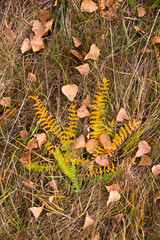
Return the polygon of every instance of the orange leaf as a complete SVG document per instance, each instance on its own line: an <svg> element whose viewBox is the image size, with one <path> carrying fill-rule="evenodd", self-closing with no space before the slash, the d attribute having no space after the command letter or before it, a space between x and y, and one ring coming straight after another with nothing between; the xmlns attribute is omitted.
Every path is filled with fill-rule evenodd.
<svg viewBox="0 0 160 240"><path fill-rule="evenodd" d="M80 46L82 43L81 41L73 36L72 37L74 45L76 48Z"/></svg>
<svg viewBox="0 0 160 240"><path fill-rule="evenodd" d="M38 134L34 134L34 138L35 136L38 142L38 143L40 150L43 144L46 140L47 137L45 133L42 133Z"/></svg>
<svg viewBox="0 0 160 240"><path fill-rule="evenodd" d="M45 48L45 46L43 42L44 39L42 37L38 36L35 35L31 41L30 42L31 46L33 50L33 52L36 52L44 48Z"/></svg>
<svg viewBox="0 0 160 240"><path fill-rule="evenodd" d="M29 142L28 141L27 148L32 149L33 149L36 148L34 149L38 148L38 142L36 138L32 138Z"/></svg>
<svg viewBox="0 0 160 240"><path fill-rule="evenodd" d="M154 199L154 203L155 202L159 199L160 199L160 192L156 192Z"/></svg>
<svg viewBox="0 0 160 240"><path fill-rule="evenodd" d="M132 120L131 119L128 115L125 109L126 108L121 108L119 112L118 113L117 117L117 121L122 122L123 122L124 119L128 120Z"/></svg>
<svg viewBox="0 0 160 240"><path fill-rule="evenodd" d="M151 148L149 144L145 141L140 141L138 145L138 151L136 153L136 157L140 157L150 152L151 150Z"/></svg>
<svg viewBox="0 0 160 240"><path fill-rule="evenodd" d="M49 17L49 11L47 10L40 10L38 16L40 20L41 20L44 25Z"/></svg>
<svg viewBox="0 0 160 240"><path fill-rule="evenodd" d="M90 112L88 110L85 106L81 106L78 110L77 108L77 115L79 118L83 118L89 116L90 116Z"/></svg>
<svg viewBox="0 0 160 240"><path fill-rule="evenodd" d="M103 155L100 156L98 155L95 160L98 165L105 167L109 165L109 159L107 154Z"/></svg>
<svg viewBox="0 0 160 240"><path fill-rule="evenodd" d="M82 105L86 106L84 107L89 107L90 109L91 105L91 99L90 95L86 95L88 96L82 101Z"/></svg>
<svg viewBox="0 0 160 240"><path fill-rule="evenodd" d="M77 67L75 67L83 76L89 73L90 69L89 66L90 65L86 63Z"/></svg>
<svg viewBox="0 0 160 240"><path fill-rule="evenodd" d="M62 91L65 96L71 101L73 101L77 94L78 90L78 86L74 84L66 84L68 85L64 85L62 88Z"/></svg>
<svg viewBox="0 0 160 240"><path fill-rule="evenodd" d="M4 107L10 107L11 105L11 98L9 97L4 97L0 100L0 104Z"/></svg>
<svg viewBox="0 0 160 240"><path fill-rule="evenodd" d="M114 190L110 190L109 195L108 201L107 202L107 207L109 204L110 203L117 201L121 198L120 194L116 191Z"/></svg>
<svg viewBox="0 0 160 240"><path fill-rule="evenodd" d="M143 17L145 15L146 11L143 7L137 7L138 17Z"/></svg>
<svg viewBox="0 0 160 240"><path fill-rule="evenodd" d="M113 21L116 17L117 19L117 16L115 12L113 12L110 8L109 10L105 12L103 11L100 13L102 18L104 18L108 21Z"/></svg>
<svg viewBox="0 0 160 240"><path fill-rule="evenodd" d="M84 0L81 5L81 10L82 12L86 12L91 13L97 10L98 8L98 7L95 2L94 2L91 0Z"/></svg>
<svg viewBox="0 0 160 240"><path fill-rule="evenodd" d="M92 218L91 217L88 213L87 211L86 215L85 220L83 227L83 229L84 229L89 226L93 224L94 223L94 219Z"/></svg>
<svg viewBox="0 0 160 240"><path fill-rule="evenodd" d="M50 19L50 20L46 22L44 26L48 28L48 30L51 30L51 28L53 24L53 19Z"/></svg>
<svg viewBox="0 0 160 240"><path fill-rule="evenodd" d="M41 21L35 20L33 24L32 30L35 34L36 35L40 37L41 37L46 33L47 33L49 29L42 24L44 23L39 22Z"/></svg>
<svg viewBox="0 0 160 240"><path fill-rule="evenodd" d="M43 205L42 207L33 207L29 208L33 214L36 220L38 220L39 217L43 209Z"/></svg>
<svg viewBox="0 0 160 240"><path fill-rule="evenodd" d="M53 195L49 197L49 202L52 203L54 198L56 197Z"/></svg>
<svg viewBox="0 0 160 240"><path fill-rule="evenodd" d="M145 33L142 29L142 28L138 26L134 26L134 29L138 32L142 32L144 34Z"/></svg>
<svg viewBox="0 0 160 240"><path fill-rule="evenodd" d="M22 130L18 133L20 133L21 138L27 138L29 135L28 131L24 130Z"/></svg>
<svg viewBox="0 0 160 240"><path fill-rule="evenodd" d="M143 155L141 159L141 160L138 165L141 166L147 166L151 165L152 161L151 157L150 157L147 155Z"/></svg>
<svg viewBox="0 0 160 240"><path fill-rule="evenodd" d="M110 8L113 6L113 0L106 0L106 5L109 9Z"/></svg>
<svg viewBox="0 0 160 240"><path fill-rule="evenodd" d="M111 190L115 191L119 191L120 189L120 188L119 184L113 184L109 186L106 186L106 187L109 193Z"/></svg>
<svg viewBox="0 0 160 240"><path fill-rule="evenodd" d="M160 164L158 165L154 165L152 168L152 172L154 176L156 176L160 174Z"/></svg>
<svg viewBox="0 0 160 240"><path fill-rule="evenodd" d="M112 147L112 146L111 140L108 134L107 133L103 133L99 135L98 138L98 139L102 144L106 150L110 150Z"/></svg>
<svg viewBox="0 0 160 240"><path fill-rule="evenodd" d="M99 55L100 49L97 48L95 44L92 44L90 48L90 50L86 56L84 60L84 61L88 59L90 59L97 60Z"/></svg>
<svg viewBox="0 0 160 240"><path fill-rule="evenodd" d="M58 180L52 179L53 180L49 182L49 184L53 189L54 187L54 191L58 192L58 186L57 188L58 182Z"/></svg>
<svg viewBox="0 0 160 240"><path fill-rule="evenodd" d="M21 157L20 156L20 161L22 164L26 164L30 162L31 158L31 151L30 151L23 153Z"/></svg>
<svg viewBox="0 0 160 240"><path fill-rule="evenodd" d="M7 24L5 24L5 26L3 30L4 34L8 40L13 40L17 37L16 36L12 30L11 30Z"/></svg>
<svg viewBox="0 0 160 240"><path fill-rule="evenodd" d="M21 50L22 54L25 53L25 52L30 50L31 48L32 50L32 46L31 46L29 38L25 38L23 42L22 41Z"/></svg>
<svg viewBox="0 0 160 240"><path fill-rule="evenodd" d="M36 184L31 181L25 181L24 184L25 186L31 189L32 189L36 188Z"/></svg>
<svg viewBox="0 0 160 240"><path fill-rule="evenodd" d="M36 75L30 72L29 71L27 80L31 82L36 82L37 80Z"/></svg>
<svg viewBox="0 0 160 240"><path fill-rule="evenodd" d="M85 139L82 133L80 136L76 138L74 142L72 147L74 150L80 148L84 148L85 146Z"/></svg>
<svg viewBox="0 0 160 240"><path fill-rule="evenodd" d="M105 9L106 5L106 0L99 0L99 6L101 10Z"/></svg>
<svg viewBox="0 0 160 240"><path fill-rule="evenodd" d="M6 117L6 116L10 111L10 109L5 109L7 110L3 112L2 116L0 116L0 120Z"/></svg>
<svg viewBox="0 0 160 240"><path fill-rule="evenodd" d="M97 148L99 144L98 140L94 139L89 139L87 143L86 142L86 147L87 151L91 154L93 154Z"/></svg>
<svg viewBox="0 0 160 240"><path fill-rule="evenodd" d="M160 43L160 37L156 36L157 37L153 37L151 42L152 46L154 44Z"/></svg>
<svg viewBox="0 0 160 240"><path fill-rule="evenodd" d="M83 59L83 57L78 51L74 50L70 50L70 52L80 60L82 61Z"/></svg>

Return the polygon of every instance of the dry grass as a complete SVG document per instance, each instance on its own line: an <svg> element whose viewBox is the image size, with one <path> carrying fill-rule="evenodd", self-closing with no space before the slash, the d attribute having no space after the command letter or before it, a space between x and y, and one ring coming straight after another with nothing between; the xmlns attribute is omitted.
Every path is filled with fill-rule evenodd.
<svg viewBox="0 0 160 240"><path fill-rule="evenodd" d="M159 144L160 114L159 86L160 82L159 63L155 55L154 47L149 44L152 37L158 34L160 27L157 16L158 10L151 8L153 1L143 1L147 13L144 18L137 18L136 8L132 8L126 0L118 9L118 19L109 22L100 17L99 11L91 14L80 12L80 1L58 1L58 6L54 7L53 1L36 0L16 1L11 0L7 2L2 0L0 4L0 19L2 28L5 20L13 30L16 35L15 41L9 41L1 34L0 51L0 97L10 96L12 100L12 110L6 118L0 120L0 150L2 158L1 162L0 185L1 192L0 205L0 216L1 220L0 233L0 239L40 239L93 240L98 231L102 240L111 239L122 240L160 239L159 229L160 223L159 199L155 204L154 199L156 192L160 192L159 176L155 179L151 172L151 166L159 164L160 152ZM76 100L79 105L88 92L92 96L96 87L97 82L101 79L103 74L110 80L109 103L106 111L108 120L116 119L117 113L122 106L126 108L132 117L142 120L142 125L140 129L140 139L137 134L133 139L128 139L125 144L120 159L130 154L130 150L136 152L137 145L140 140L145 140L152 146L152 165L148 167L132 166L121 171L117 177L105 182L92 182L85 180L83 184L83 188L80 195L72 191L69 180L59 171L36 173L23 168L19 160L24 148L24 144L19 135L19 130L28 129L31 138L37 127L37 123L32 106L33 102L28 96L33 95L38 95L48 103L48 108L53 114L58 119L63 123L66 115L67 109L66 99L61 92L61 87L67 83L73 83L79 85L79 92ZM37 53L29 52L22 55L20 51L20 45L25 37L29 35L31 31L29 23L32 19L37 19L39 10L44 8L50 11L50 16L54 18L53 30L45 38L46 48ZM71 55L69 50L73 48L71 36L73 35L80 39L83 44L80 50L84 56L93 42L101 50L100 56L97 62L89 61L92 70L86 77L81 76L74 67L82 63ZM106 206L108 195L105 186L120 181L124 181L124 186L121 192L121 201ZM58 179L58 193L52 205L47 198L55 193L48 183L53 176ZM45 208L36 222L28 208L34 206L41 206L45 202ZM95 222L90 228L82 229L87 210ZM28 84L27 79L28 72L34 72L38 78L37 83ZM113 216L119 213L123 213L123 218L119 225L114 225ZM29 179L38 185L35 189L29 189L23 183ZM140 50L145 46L148 41L151 53L139 54ZM137 33L134 29L133 25L141 26L146 34ZM60 212L49 217L45 214L55 210ZM80 130L83 129L84 121L80 122ZM37 154L46 155L38 149ZM35 154L34 159L40 158ZM135 1L138 5L142 1Z"/></svg>

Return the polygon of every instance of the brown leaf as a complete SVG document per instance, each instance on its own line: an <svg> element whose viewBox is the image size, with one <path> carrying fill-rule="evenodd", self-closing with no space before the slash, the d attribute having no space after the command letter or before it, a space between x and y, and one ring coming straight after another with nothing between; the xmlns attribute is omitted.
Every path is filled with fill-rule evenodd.
<svg viewBox="0 0 160 240"><path fill-rule="evenodd" d="M6 112L5 110L0 118L0 120L6 117L7 115L11 110L10 109L6 109Z"/></svg>
<svg viewBox="0 0 160 240"><path fill-rule="evenodd" d="M99 140L106 150L110 150L112 147L112 145L110 137L107 133L103 133L98 136L98 140Z"/></svg>
<svg viewBox="0 0 160 240"><path fill-rule="evenodd" d="M100 52L100 49L97 48L95 44L92 44L90 48L90 50L86 56L84 60L84 61L88 59L90 59L97 60Z"/></svg>
<svg viewBox="0 0 160 240"><path fill-rule="evenodd" d="M49 197L49 202L52 203L55 197L54 195L53 195Z"/></svg>
<svg viewBox="0 0 160 240"><path fill-rule="evenodd" d="M99 154L95 159L96 163L101 166L105 167L109 165L109 159L107 154L103 155L99 156Z"/></svg>
<svg viewBox="0 0 160 240"><path fill-rule="evenodd" d="M51 19L45 23L45 27L49 28L47 29L50 30L52 29L53 22L53 19Z"/></svg>
<svg viewBox="0 0 160 240"><path fill-rule="evenodd" d="M32 30L35 34L36 35L40 37L41 37L46 33L47 33L49 29L45 26L44 27L43 23L39 22L41 21L35 20L33 24Z"/></svg>
<svg viewBox="0 0 160 240"><path fill-rule="evenodd" d="M43 42L44 39L42 37L35 35L31 41L30 42L31 46L33 50L33 52L36 52L44 48L45 48L45 46Z"/></svg>
<svg viewBox="0 0 160 240"><path fill-rule="evenodd" d="M89 116L90 116L90 112L88 110L85 106L81 106L78 110L77 108L77 115L79 118L83 118Z"/></svg>
<svg viewBox="0 0 160 240"><path fill-rule="evenodd" d="M97 233L93 236L92 236L91 240L101 240L99 231L98 233Z"/></svg>
<svg viewBox="0 0 160 240"><path fill-rule="evenodd" d="M54 187L54 191L58 192L58 186L57 188L58 182L58 180L52 179L53 180L49 182L49 184L53 189Z"/></svg>
<svg viewBox="0 0 160 240"><path fill-rule="evenodd" d="M151 165L152 161L151 157L147 155L143 155L141 159L141 160L138 165L141 166L147 166Z"/></svg>
<svg viewBox="0 0 160 240"><path fill-rule="evenodd" d="M77 94L78 90L78 86L74 84L69 84L62 86L62 91L65 96L71 101L73 101Z"/></svg>
<svg viewBox="0 0 160 240"><path fill-rule="evenodd" d="M30 151L23 153L21 157L20 156L20 161L22 164L26 164L30 162L31 158L31 151Z"/></svg>
<svg viewBox="0 0 160 240"><path fill-rule="evenodd" d="M91 0L84 0L81 5L81 10L82 12L86 12L91 13L97 10L98 8L98 7L95 2L94 2Z"/></svg>
<svg viewBox="0 0 160 240"><path fill-rule="evenodd" d="M86 141L89 134L89 124L86 124L84 125L83 134L85 138Z"/></svg>
<svg viewBox="0 0 160 240"><path fill-rule="evenodd" d="M43 209L43 205L42 207L33 207L29 208L33 214L36 220L38 220L39 217Z"/></svg>
<svg viewBox="0 0 160 240"><path fill-rule="evenodd" d="M80 60L83 61L83 57L78 51L74 50L70 50L70 52Z"/></svg>
<svg viewBox="0 0 160 240"><path fill-rule="evenodd" d="M75 149L84 148L85 146L85 139L82 133L80 136L76 138L73 144L72 148L75 150Z"/></svg>
<svg viewBox="0 0 160 240"><path fill-rule="evenodd" d="M25 38L23 42L22 41L21 50L22 54L26 52L27 51L31 50L32 48L32 46L31 46L29 38Z"/></svg>
<svg viewBox="0 0 160 240"><path fill-rule="evenodd" d="M145 141L140 141L138 145L138 151L136 153L136 157L140 157L150 152L151 150L151 148L149 144Z"/></svg>
<svg viewBox="0 0 160 240"><path fill-rule="evenodd" d="M104 10L106 6L106 0L99 0L99 6L101 10Z"/></svg>
<svg viewBox="0 0 160 240"><path fill-rule="evenodd" d="M160 37L156 36L157 37L153 37L151 43L153 45L159 43L160 43Z"/></svg>
<svg viewBox="0 0 160 240"><path fill-rule="evenodd" d="M73 36L72 37L74 45L76 48L80 46L82 43L81 41Z"/></svg>
<svg viewBox="0 0 160 240"><path fill-rule="evenodd" d="M0 100L0 104L4 107L10 107L11 105L11 98L9 97L4 97Z"/></svg>
<svg viewBox="0 0 160 240"><path fill-rule="evenodd" d="M160 199L160 192L156 192L154 199L154 203L155 202L159 199Z"/></svg>
<svg viewBox="0 0 160 240"><path fill-rule="evenodd" d="M39 144L38 146L38 142L36 138L33 138L28 142L27 147L29 149L34 149L38 148Z"/></svg>
<svg viewBox="0 0 160 240"><path fill-rule="evenodd" d="M156 165L155 164L152 168L152 172L154 176L156 176L160 174L160 164Z"/></svg>
<svg viewBox="0 0 160 240"><path fill-rule="evenodd" d="M22 130L18 133L20 133L21 138L27 138L29 135L28 131L24 130Z"/></svg>
<svg viewBox="0 0 160 240"><path fill-rule="evenodd" d="M91 108L91 99L90 95L86 95L88 96L82 101L82 106L83 104L86 108L87 107Z"/></svg>
<svg viewBox="0 0 160 240"><path fill-rule="evenodd" d="M31 20L29 24L30 24L31 27L33 27L33 25L36 20L34 19L32 20Z"/></svg>
<svg viewBox="0 0 160 240"><path fill-rule="evenodd" d="M13 32L7 24L5 24L5 26L3 30L4 34L8 40L14 40L16 37L15 33Z"/></svg>
<svg viewBox="0 0 160 240"><path fill-rule="evenodd" d="M41 20L44 25L49 17L49 11L47 10L40 10L38 16L40 20Z"/></svg>
<svg viewBox="0 0 160 240"><path fill-rule="evenodd" d="M113 12L110 8L109 10L105 12L103 11L100 13L102 18L104 18L108 21L112 21L117 18L117 16L115 12Z"/></svg>
<svg viewBox="0 0 160 240"><path fill-rule="evenodd" d="M119 227L118 226L122 219L123 218L123 214L119 213L121 214L114 215L112 218L112 224L113 228Z"/></svg>
<svg viewBox="0 0 160 240"><path fill-rule="evenodd" d="M36 188L36 184L31 181L27 180L29 181L25 181L24 184L25 186L31 189L32 189Z"/></svg>
<svg viewBox="0 0 160 240"><path fill-rule="evenodd" d="M146 11L143 7L137 7L138 17L143 17L145 15Z"/></svg>
<svg viewBox="0 0 160 240"><path fill-rule="evenodd" d="M46 140L47 137L45 133L41 133L37 134L34 134L34 138L35 136L38 142L38 143L40 150L43 144Z"/></svg>
<svg viewBox="0 0 160 240"><path fill-rule="evenodd" d="M106 0L106 5L109 9L110 8L113 6L113 0Z"/></svg>
<svg viewBox="0 0 160 240"><path fill-rule="evenodd" d="M140 50L140 54L141 53L145 52L143 53L149 53L150 51L150 50L147 46L146 48L144 47Z"/></svg>
<svg viewBox="0 0 160 240"><path fill-rule="evenodd" d="M74 67L84 76L89 73L90 69L89 66L90 65L86 63L77 67Z"/></svg>
<svg viewBox="0 0 160 240"><path fill-rule="evenodd" d="M27 81L34 82L38 81L37 80L36 75L30 72L29 71Z"/></svg>
<svg viewBox="0 0 160 240"><path fill-rule="evenodd" d="M117 201L121 198L120 194L116 191L115 190L111 190L109 193L109 197L107 203L107 207L109 204L110 203Z"/></svg>
<svg viewBox="0 0 160 240"><path fill-rule="evenodd" d="M98 140L94 139L89 139L87 143L86 142L86 147L87 151L91 154L93 154L97 148L99 144Z"/></svg>
<svg viewBox="0 0 160 240"><path fill-rule="evenodd" d="M94 223L94 219L92 218L91 217L88 213L87 211L86 215L85 220L83 227L83 229L84 229L89 226L93 224Z"/></svg>
<svg viewBox="0 0 160 240"><path fill-rule="evenodd" d="M142 32L144 34L145 33L142 29L142 28L138 26L134 26L134 29L138 32Z"/></svg>
<svg viewBox="0 0 160 240"><path fill-rule="evenodd" d="M118 113L117 117L117 121L122 122L123 122L124 119L128 120L132 120L131 119L128 115L125 109L126 108L121 108L119 112Z"/></svg>
<svg viewBox="0 0 160 240"><path fill-rule="evenodd" d="M109 186L106 186L106 187L109 193L111 190L118 191L120 190L120 188L119 184L113 184Z"/></svg>

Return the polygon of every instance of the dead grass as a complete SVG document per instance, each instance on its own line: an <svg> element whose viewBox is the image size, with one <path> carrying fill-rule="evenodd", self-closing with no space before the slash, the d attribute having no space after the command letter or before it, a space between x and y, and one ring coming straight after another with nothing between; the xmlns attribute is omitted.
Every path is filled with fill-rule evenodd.
<svg viewBox="0 0 160 240"><path fill-rule="evenodd" d="M150 39L158 33L160 27L158 18L155 22L158 10L151 8L153 1L143 2L147 13L144 18L137 18L136 9L132 8L126 0L118 9L118 18L111 23L100 17L99 11L91 14L80 12L80 1L68 1L62 0L55 8L53 1L48 0L34 1L29 0L23 1L18 1L9 0L0 2L0 10L1 28L6 20L16 35L15 41L9 41L1 34L0 51L0 97L10 96L12 100L12 108L7 118L0 120L0 139L1 143L0 150L2 157L0 179L1 196L0 201L1 208L0 213L1 222L0 231L0 239L39 239L94 240L95 233L100 232L100 239L124 240L160 239L159 228L160 215L159 206L159 199L155 204L154 199L156 192L160 192L159 176L155 179L151 172L151 167L159 162L160 155L159 142L160 113L159 86L160 75L154 49L150 44ZM32 107L33 101L29 99L29 95L39 95L46 104L48 100L48 109L63 123L66 116L67 106L66 99L61 92L61 87L67 83L73 83L79 85L79 92L76 100L79 105L87 93L93 95L98 81L102 78L104 74L110 81L109 104L106 110L108 120L115 119L118 111L122 106L126 108L132 117L142 120L142 125L140 130L141 136L135 135L133 139L128 139L124 145L123 154L119 157L129 156L130 150L136 151L137 145L140 140L146 140L152 147L152 165L148 167L137 167L137 165L124 169L117 177L105 182L90 182L83 179L83 188L80 196L72 191L69 180L58 170L51 172L36 173L23 168L19 160L24 148L23 143L19 135L20 130L27 129L31 136L36 130L37 124ZM50 16L54 18L53 30L45 37L46 48L38 53L28 52L22 55L20 51L20 45L25 37L29 36L31 29L28 23L33 19L37 19L38 11L45 8L50 11ZM70 51L73 47L71 36L73 35L80 39L83 44L80 50L83 55L87 53L92 43L102 50L97 62L89 61L92 70L86 77L81 76L74 67L83 64L71 55ZM105 186L120 181L124 181L124 187L121 191L121 200L106 207L108 196ZM53 203L49 203L48 197L55 193L48 183L53 177L57 178L59 191ZM34 206L41 206L45 203L45 208L36 222L28 208ZM90 228L82 229L87 210L95 222ZM36 74L38 81L29 85L27 81L28 71ZM29 179L38 185L35 189L29 189L23 183ZM120 213L124 214L120 224L114 225L113 217ZM143 55L139 53L148 41L151 52ZM138 33L134 30L133 25L141 26L145 34ZM49 217L45 214L56 210L58 214L54 213ZM80 131L85 123L81 121ZM39 149L38 154L45 156ZM34 158L40 158L35 153ZM136 5L142 2L137 0Z"/></svg>

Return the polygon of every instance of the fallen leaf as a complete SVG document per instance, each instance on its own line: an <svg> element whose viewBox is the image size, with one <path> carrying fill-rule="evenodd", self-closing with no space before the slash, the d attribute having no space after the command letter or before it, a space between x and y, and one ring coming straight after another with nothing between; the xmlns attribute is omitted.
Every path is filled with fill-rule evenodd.
<svg viewBox="0 0 160 240"><path fill-rule="evenodd" d="M10 109L6 109L6 112L5 110L0 118L0 120L6 117L7 115L11 110Z"/></svg>
<svg viewBox="0 0 160 240"><path fill-rule="evenodd" d="M75 149L84 148L85 146L85 139L82 133L80 136L76 138L73 144L72 148L75 150Z"/></svg>
<svg viewBox="0 0 160 240"><path fill-rule="evenodd" d="M118 226L120 223L123 217L123 214L119 213L121 214L114 215L112 218L112 224L113 228L119 227Z"/></svg>
<svg viewBox="0 0 160 240"><path fill-rule="evenodd" d="M48 29L48 30L52 30L53 20L54 19L51 19L45 23L45 27L49 28Z"/></svg>
<svg viewBox="0 0 160 240"><path fill-rule="evenodd" d="M95 159L96 163L101 166L105 167L109 165L109 159L107 154L103 155L99 156L99 154Z"/></svg>
<svg viewBox="0 0 160 240"><path fill-rule="evenodd" d="M142 32L144 34L145 33L142 29L142 28L138 26L134 26L134 29L138 32Z"/></svg>
<svg viewBox="0 0 160 240"><path fill-rule="evenodd" d="M113 0L106 0L106 5L109 9L110 8L113 6Z"/></svg>
<svg viewBox="0 0 160 240"><path fill-rule="evenodd" d="M160 43L160 37L157 36L152 38L151 45L155 45L154 44Z"/></svg>
<svg viewBox="0 0 160 240"><path fill-rule="evenodd" d="M31 189L32 189L36 188L36 184L31 181L25 181L24 184L25 186Z"/></svg>
<svg viewBox="0 0 160 240"><path fill-rule="evenodd" d="M94 153L97 148L99 144L99 141L95 139L89 139L86 144L86 148L89 153L92 154Z"/></svg>
<svg viewBox="0 0 160 240"><path fill-rule="evenodd" d="M53 189L54 187L54 191L58 192L58 186L57 188L58 182L58 180L52 179L53 180L49 182L49 184Z"/></svg>
<svg viewBox="0 0 160 240"><path fill-rule="evenodd" d="M31 27L33 27L33 25L36 20L34 19L32 20L31 20L29 24L30 24Z"/></svg>
<svg viewBox="0 0 160 240"><path fill-rule="evenodd" d="M98 233L97 233L93 236L92 236L91 240L101 240L99 231Z"/></svg>
<svg viewBox="0 0 160 240"><path fill-rule="evenodd" d="M119 184L113 184L109 186L106 186L106 187L109 193L111 190L115 191L119 191L120 189L120 188Z"/></svg>
<svg viewBox="0 0 160 240"><path fill-rule="evenodd" d="M81 41L73 36L72 37L74 45L76 48L80 46L82 43Z"/></svg>
<svg viewBox="0 0 160 240"><path fill-rule="evenodd" d="M110 150L112 147L112 145L110 137L107 133L103 133L98 136L98 140L99 140L106 150Z"/></svg>
<svg viewBox="0 0 160 240"><path fill-rule="evenodd" d="M21 138L27 138L29 135L28 131L24 130L22 130L18 133L20 133Z"/></svg>
<svg viewBox="0 0 160 240"><path fill-rule="evenodd" d="M30 151L23 153L22 156L21 156L19 161L23 164L26 164L30 162L31 158L31 151Z"/></svg>
<svg viewBox="0 0 160 240"><path fill-rule="evenodd" d="M151 150L151 148L149 144L145 141L140 141L138 145L138 151L136 153L136 157L140 157L150 152Z"/></svg>
<svg viewBox="0 0 160 240"><path fill-rule="evenodd" d="M101 16L101 17L106 19L108 21L112 21L117 18L117 16L115 12L113 12L110 8L109 10L105 12L103 11L102 10L100 14Z"/></svg>
<svg viewBox="0 0 160 240"><path fill-rule="evenodd" d="M152 161L151 157L147 155L143 155L141 159L141 160L138 165L141 166L147 166L151 165Z"/></svg>
<svg viewBox="0 0 160 240"><path fill-rule="evenodd" d="M44 25L49 17L49 11L47 10L40 10L38 16L40 20L41 20Z"/></svg>
<svg viewBox="0 0 160 240"><path fill-rule="evenodd" d="M31 46L33 50L33 52L36 52L44 48L45 48L45 46L43 42L44 39L42 37L35 35L31 41L30 42Z"/></svg>
<svg viewBox="0 0 160 240"><path fill-rule="evenodd" d="M22 41L21 50L22 54L26 52L27 51L31 50L32 48L32 46L31 46L29 38L25 38L23 42Z"/></svg>
<svg viewBox="0 0 160 240"><path fill-rule="evenodd" d="M8 40L14 40L16 37L15 33L13 32L7 24L6 23L3 30L4 34Z"/></svg>
<svg viewBox="0 0 160 240"><path fill-rule="evenodd" d="M95 2L94 2L91 0L84 0L81 5L81 10L82 12L86 12L91 13L97 10L98 8L98 7Z"/></svg>
<svg viewBox="0 0 160 240"><path fill-rule="evenodd" d="M86 63L77 67L74 67L84 76L89 73L90 69L89 66L90 65Z"/></svg>
<svg viewBox="0 0 160 240"><path fill-rule="evenodd" d="M56 197L53 195L49 197L49 202L52 203L54 198Z"/></svg>
<svg viewBox="0 0 160 240"><path fill-rule="evenodd" d="M150 51L151 50L147 47L145 48L144 46L140 51L140 53L149 53Z"/></svg>
<svg viewBox="0 0 160 240"><path fill-rule="evenodd" d="M38 81L37 80L36 75L30 72L29 71L27 81L34 82Z"/></svg>
<svg viewBox="0 0 160 240"><path fill-rule="evenodd" d="M77 115L79 118L83 118L89 116L90 116L90 112L88 110L85 106L81 106L78 110L77 108Z"/></svg>
<svg viewBox="0 0 160 240"><path fill-rule="evenodd" d="M11 98L9 97L4 97L0 100L0 104L4 107L10 107L11 105Z"/></svg>
<svg viewBox="0 0 160 240"><path fill-rule="evenodd" d="M70 52L80 60L83 61L83 57L78 51L74 50L70 50Z"/></svg>
<svg viewBox="0 0 160 240"><path fill-rule="evenodd" d="M86 95L88 96L82 101L82 106L83 104L86 108L87 107L91 108L91 99L90 95Z"/></svg>
<svg viewBox="0 0 160 240"><path fill-rule="evenodd" d="M35 136L38 142L38 143L40 150L43 144L46 140L47 137L45 133L41 133L37 134L34 134L34 138Z"/></svg>
<svg viewBox="0 0 160 240"><path fill-rule="evenodd" d="M35 34L36 35L40 37L41 37L46 33L47 33L49 29L45 26L44 27L43 23L38 20L35 20L33 24L32 30Z"/></svg>
<svg viewBox="0 0 160 240"><path fill-rule="evenodd" d="M138 17L143 17L145 15L146 11L143 7L137 7Z"/></svg>
<svg viewBox="0 0 160 240"><path fill-rule="evenodd" d="M27 147L29 149L34 149L38 148L39 144L38 146L38 142L36 138L33 138L28 142Z"/></svg>
<svg viewBox="0 0 160 240"><path fill-rule="evenodd" d="M117 120L119 122L123 122L124 119L128 120L132 120L131 119L128 115L125 109L126 108L121 108L119 112L118 111Z"/></svg>
<svg viewBox="0 0 160 240"><path fill-rule="evenodd" d="M107 203L107 207L109 204L110 203L117 201L121 198L120 194L116 191L115 190L111 190L109 193L109 197Z"/></svg>
<svg viewBox="0 0 160 240"><path fill-rule="evenodd" d="M73 101L77 94L78 90L78 86L74 84L69 84L62 86L62 91L65 96L71 101Z"/></svg>
<svg viewBox="0 0 160 240"><path fill-rule="evenodd" d="M85 220L83 227L83 229L84 229L89 226L93 224L94 223L94 219L92 218L91 217L88 213L87 211L86 215Z"/></svg>
<svg viewBox="0 0 160 240"><path fill-rule="evenodd" d="M154 201L155 203L159 198L160 200L160 192L156 192L155 194Z"/></svg>
<svg viewBox="0 0 160 240"><path fill-rule="evenodd" d="M84 60L84 61L88 59L97 60L100 52L100 49L97 48L95 44L92 44L90 48L90 50L86 56Z"/></svg>
<svg viewBox="0 0 160 240"><path fill-rule="evenodd" d="M106 0L99 0L99 6L101 10L104 10L106 6Z"/></svg>
<svg viewBox="0 0 160 240"><path fill-rule="evenodd" d="M44 206L40 207L33 207L29 208L30 210L33 214L36 220L38 220L39 217L42 211Z"/></svg>
<svg viewBox="0 0 160 240"><path fill-rule="evenodd" d="M86 124L84 125L83 134L85 138L86 141L87 139L88 134L89 136L89 124Z"/></svg>
<svg viewBox="0 0 160 240"><path fill-rule="evenodd" d="M152 172L154 176L156 176L160 174L160 164L158 165L154 165L152 168Z"/></svg>

